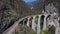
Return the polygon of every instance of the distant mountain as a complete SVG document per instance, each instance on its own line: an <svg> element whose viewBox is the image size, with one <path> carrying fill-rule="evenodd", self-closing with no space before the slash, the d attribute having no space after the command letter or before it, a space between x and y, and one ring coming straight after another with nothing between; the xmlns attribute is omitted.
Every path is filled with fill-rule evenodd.
<svg viewBox="0 0 60 34"><path fill-rule="evenodd" d="M37 1L25 3L30 7L35 6L35 4L43 2L45 0L37 0Z"/></svg>
<svg viewBox="0 0 60 34"><path fill-rule="evenodd" d="M30 2L26 3L29 7L33 6L36 2L37 3L35 0L34 2Z"/></svg>

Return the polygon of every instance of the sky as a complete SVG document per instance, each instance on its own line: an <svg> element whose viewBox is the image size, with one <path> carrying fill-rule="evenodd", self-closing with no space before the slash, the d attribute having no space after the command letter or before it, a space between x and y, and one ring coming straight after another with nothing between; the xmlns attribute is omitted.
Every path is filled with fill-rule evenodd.
<svg viewBox="0 0 60 34"><path fill-rule="evenodd" d="M33 2L37 0L22 0L27 3L29 2Z"/></svg>

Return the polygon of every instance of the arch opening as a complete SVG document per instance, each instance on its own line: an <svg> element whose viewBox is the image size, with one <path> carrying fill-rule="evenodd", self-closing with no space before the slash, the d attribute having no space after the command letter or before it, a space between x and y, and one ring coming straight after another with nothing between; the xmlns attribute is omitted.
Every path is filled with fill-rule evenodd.
<svg viewBox="0 0 60 34"><path fill-rule="evenodd" d="M40 22L41 20L40 24L42 30L43 29L44 17L46 16L42 15L41 18Z"/></svg>
<svg viewBox="0 0 60 34"><path fill-rule="evenodd" d="M51 15L48 15L47 18L51 17Z"/></svg>

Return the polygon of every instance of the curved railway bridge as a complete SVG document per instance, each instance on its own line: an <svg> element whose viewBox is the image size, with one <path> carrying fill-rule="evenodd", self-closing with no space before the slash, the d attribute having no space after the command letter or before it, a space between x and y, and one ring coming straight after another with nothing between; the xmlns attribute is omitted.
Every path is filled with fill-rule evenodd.
<svg viewBox="0 0 60 34"><path fill-rule="evenodd" d="M56 28L55 33L56 34L57 34L59 27L59 22L58 18L56 19L55 20L53 16L56 16L53 14L41 14L39 15L35 15L29 16L22 18L15 22L12 26L2 33L3 34L13 34L11 33L15 31L15 27L19 26L18 25L18 24L22 24L22 26L27 25L27 26L32 28L33 30L37 32L37 34L40 34L41 22L41 18L43 18L43 27L42 25L43 30L45 30L47 26L47 25L52 26L52 25ZM30 19L32 19L32 23L30 27L30 21L29 23ZM36 16L38 21L37 20L37 25L35 21L35 19L36 21ZM37 26L37 30L36 28Z"/></svg>

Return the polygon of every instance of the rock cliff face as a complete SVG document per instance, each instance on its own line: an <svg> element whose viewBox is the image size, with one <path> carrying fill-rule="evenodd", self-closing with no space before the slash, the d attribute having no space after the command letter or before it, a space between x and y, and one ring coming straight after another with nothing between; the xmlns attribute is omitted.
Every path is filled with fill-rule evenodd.
<svg viewBox="0 0 60 34"><path fill-rule="evenodd" d="M45 6L45 11L49 14L55 14L51 17L53 18L51 19L56 25L54 26L56 27L55 34L59 34L60 30L60 26L59 28L60 24L58 21L60 20L59 17L60 13L59 12L60 8L56 8L59 7L60 7L58 4L59 4L59 1L54 1L56 2L49 2L49 4ZM50 33L52 34L54 32ZM52 20L52 19L53 19L54 20ZM50 22L50 24L51 24L51 23Z"/></svg>
<svg viewBox="0 0 60 34"><path fill-rule="evenodd" d="M60 16L60 3L59 5L60 1L60 0L45 0L45 5L48 5L49 3L53 3L53 5L58 9L58 13Z"/></svg>

